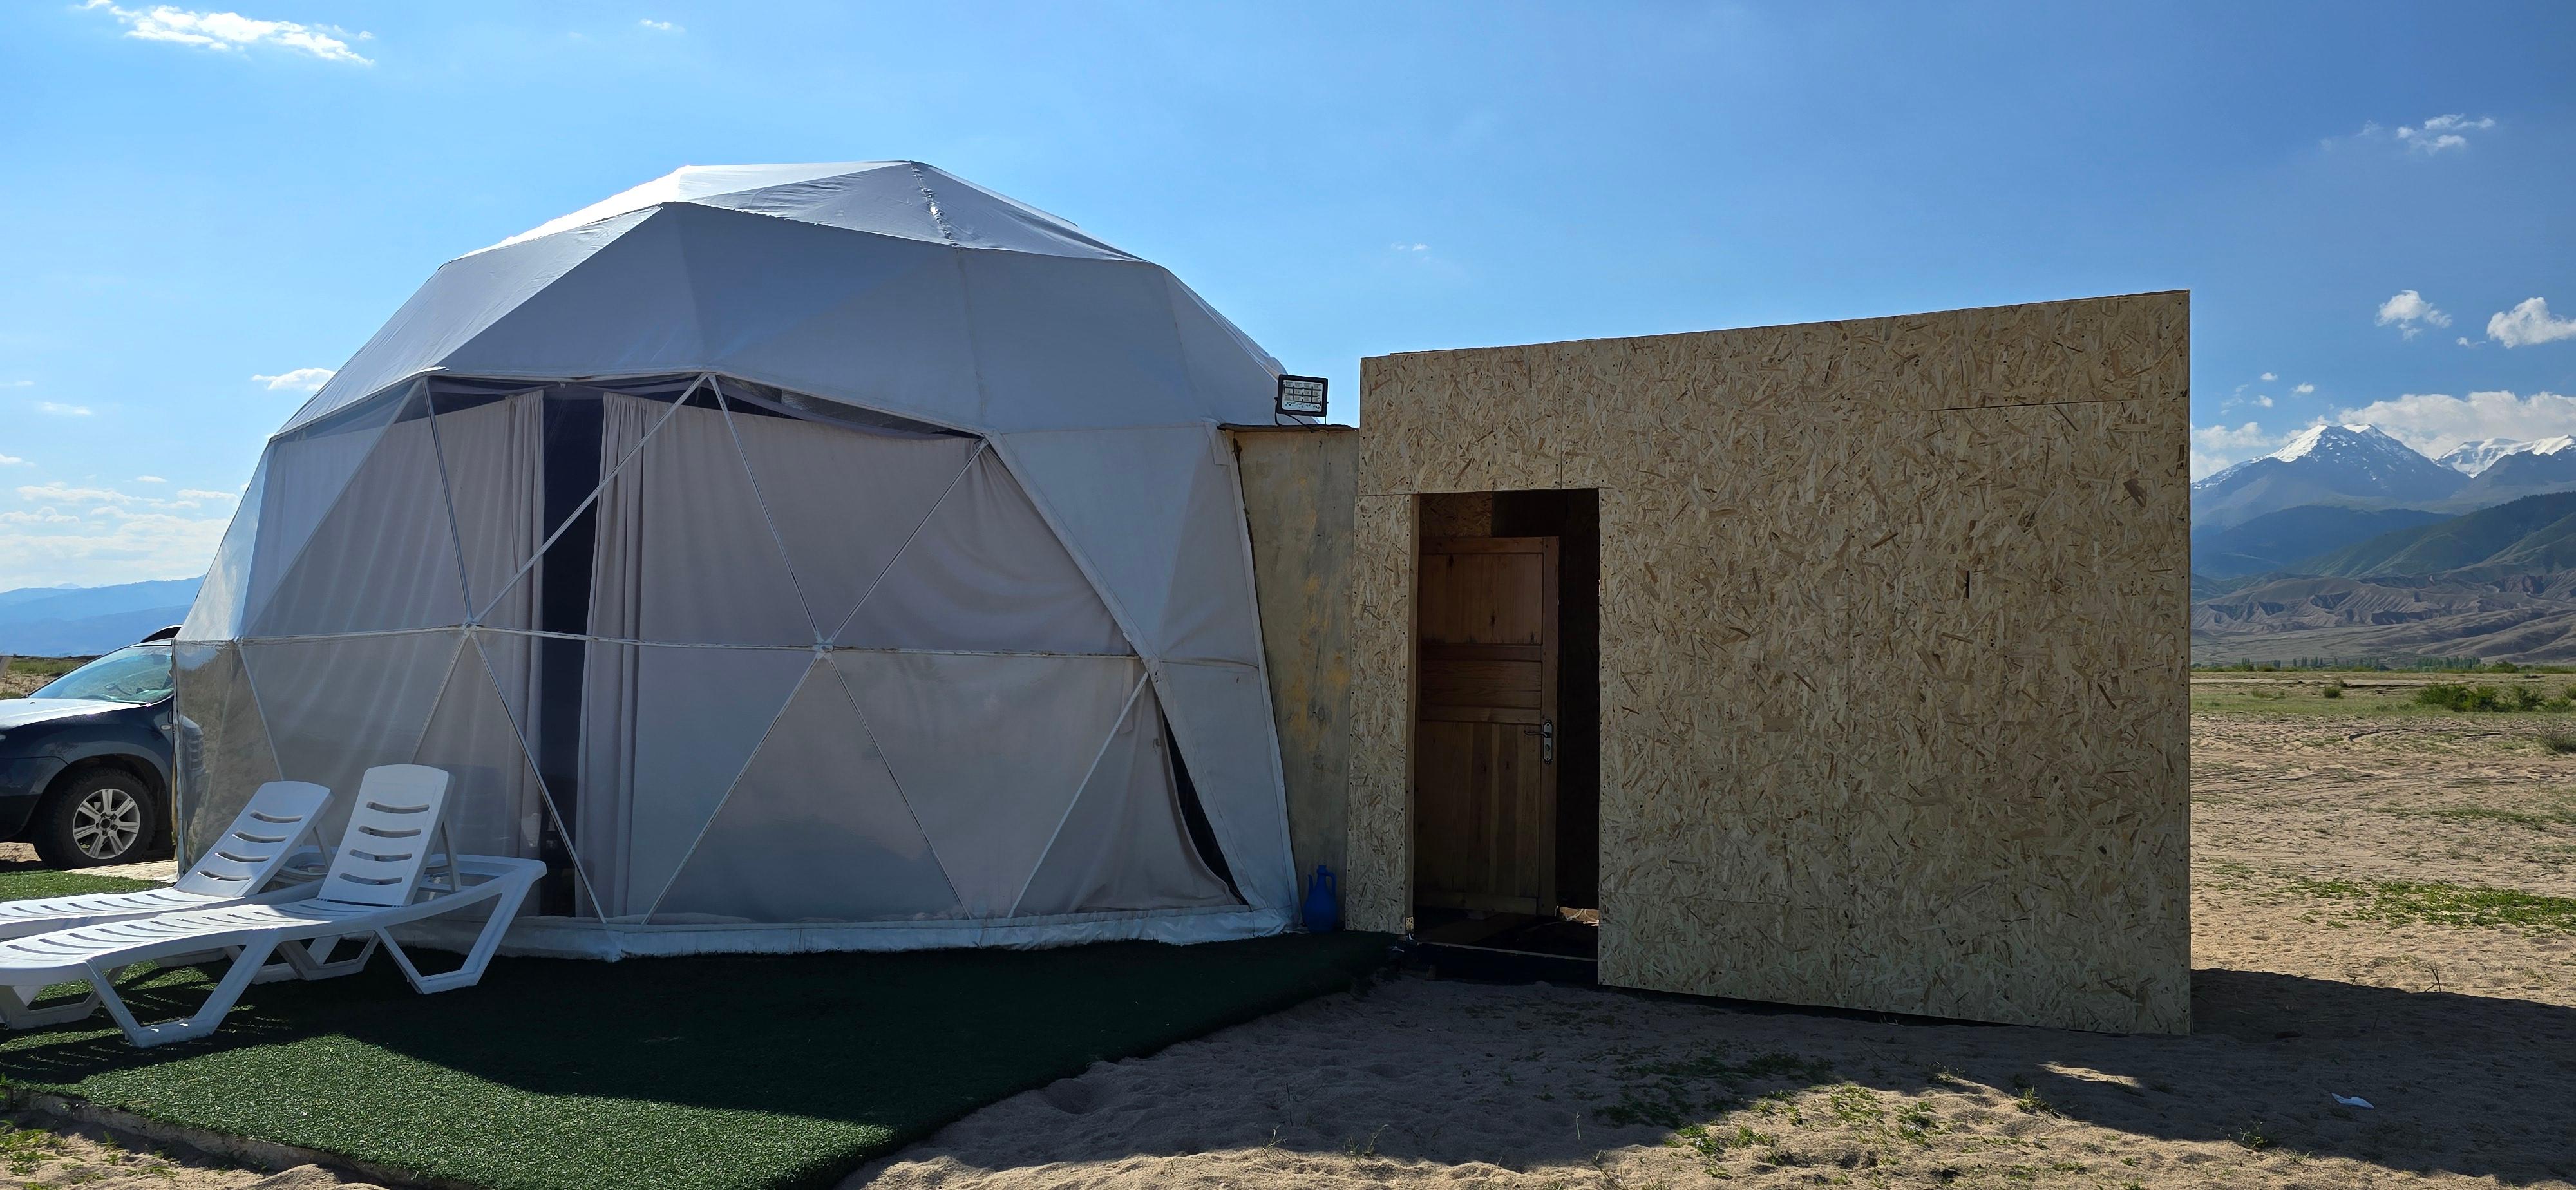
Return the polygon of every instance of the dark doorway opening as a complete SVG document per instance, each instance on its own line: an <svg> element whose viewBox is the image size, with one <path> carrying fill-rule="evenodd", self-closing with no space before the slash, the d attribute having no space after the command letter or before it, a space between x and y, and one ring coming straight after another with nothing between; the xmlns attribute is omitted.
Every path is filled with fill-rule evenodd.
<svg viewBox="0 0 2576 1190"><path fill-rule="evenodd" d="M1415 641L1413 908L1416 937L1424 943L1584 959L1595 957L1599 912L1599 515L1597 490L1572 489L1434 494L1419 496Z"/></svg>

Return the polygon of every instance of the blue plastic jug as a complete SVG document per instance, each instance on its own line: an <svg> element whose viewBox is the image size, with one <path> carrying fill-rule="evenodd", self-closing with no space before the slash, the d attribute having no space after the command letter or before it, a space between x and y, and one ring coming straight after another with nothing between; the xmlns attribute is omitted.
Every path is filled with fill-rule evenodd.
<svg viewBox="0 0 2576 1190"><path fill-rule="evenodd" d="M1327 865L1318 864L1308 883L1308 890L1301 910L1306 930L1311 933L1335 932L1341 928L1341 915L1338 899L1337 878Z"/></svg>

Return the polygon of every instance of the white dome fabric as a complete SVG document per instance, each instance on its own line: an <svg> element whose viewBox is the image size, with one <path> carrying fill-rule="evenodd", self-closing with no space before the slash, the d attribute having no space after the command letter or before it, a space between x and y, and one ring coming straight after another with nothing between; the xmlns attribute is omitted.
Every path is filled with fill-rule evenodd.
<svg viewBox="0 0 2576 1190"><path fill-rule="evenodd" d="M514 950L595 955L1217 939L1284 929L1295 893L1238 479L1218 422L1268 422L1277 364L1169 274L1041 213L917 163L689 168L445 265L271 441L179 640L183 843L192 850L266 779L316 780L348 797L368 765L422 762L454 773L453 843L468 852L545 857L562 872L552 911L512 930Z"/></svg>

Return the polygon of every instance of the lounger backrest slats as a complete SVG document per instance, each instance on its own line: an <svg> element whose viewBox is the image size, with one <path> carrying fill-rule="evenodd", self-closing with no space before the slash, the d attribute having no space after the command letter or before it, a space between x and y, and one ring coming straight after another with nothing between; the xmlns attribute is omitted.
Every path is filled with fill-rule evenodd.
<svg viewBox="0 0 2576 1190"><path fill-rule="evenodd" d="M448 774L442 769L417 765L388 765L368 769L363 776L352 813L317 899L345 904L385 907L401 906L410 903L438 833L448 787Z"/></svg>
<svg viewBox="0 0 2576 1190"><path fill-rule="evenodd" d="M296 781L276 781L263 784L236 818L175 885L180 891L219 897L249 897L261 891L278 872L331 800L330 790L318 784Z"/></svg>

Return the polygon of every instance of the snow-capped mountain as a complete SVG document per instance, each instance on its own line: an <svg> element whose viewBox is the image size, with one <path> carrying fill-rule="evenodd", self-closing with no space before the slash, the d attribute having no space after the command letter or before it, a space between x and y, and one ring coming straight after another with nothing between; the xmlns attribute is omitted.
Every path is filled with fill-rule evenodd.
<svg viewBox="0 0 2576 1190"><path fill-rule="evenodd" d="M2560 436L2523 443L2496 458L2459 492L2461 498L2481 505L2499 503L2526 495L2565 490L2576 486L2576 436Z"/></svg>
<svg viewBox="0 0 2576 1190"><path fill-rule="evenodd" d="M2506 455L2532 450L2538 443L2500 438L2490 438L2466 442L2435 458L2436 462L2470 476L2475 476ZM2565 442L2566 437L2546 441Z"/></svg>
<svg viewBox="0 0 2576 1190"><path fill-rule="evenodd" d="M2192 485L2192 513L2196 528L2222 527L2285 508L2322 503L2365 508L2424 507L2450 498L2471 482L2466 474L2431 459L2372 425L2324 425L2308 428L2272 454L2229 467Z"/></svg>

